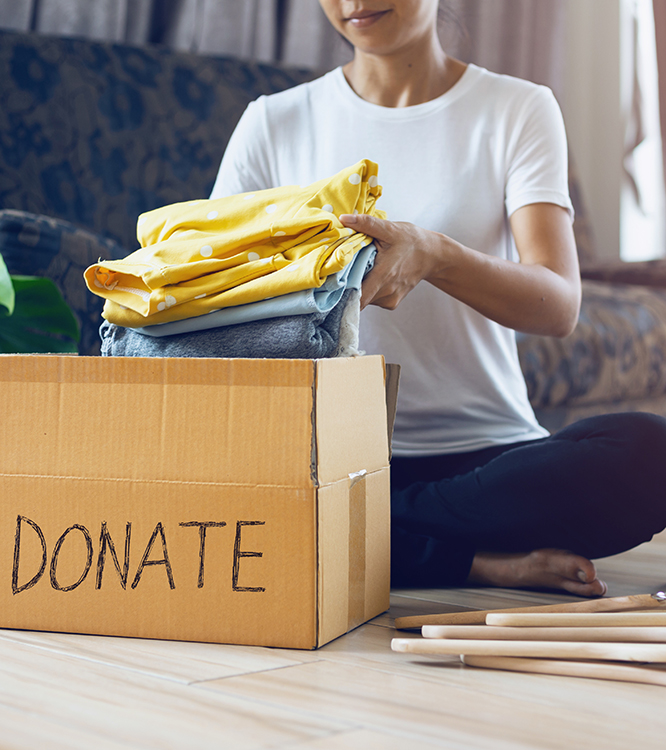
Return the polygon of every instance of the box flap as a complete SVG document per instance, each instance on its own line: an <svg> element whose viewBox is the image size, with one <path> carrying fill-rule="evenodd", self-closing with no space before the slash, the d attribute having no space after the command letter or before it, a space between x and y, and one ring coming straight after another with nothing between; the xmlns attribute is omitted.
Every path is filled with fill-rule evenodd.
<svg viewBox="0 0 666 750"><path fill-rule="evenodd" d="M175 359L30 356L0 356L0 397L5 409L0 437L0 474L101 477L311 487L312 421L315 368L312 360Z"/></svg>
<svg viewBox="0 0 666 750"><path fill-rule="evenodd" d="M388 441L389 447L389 459L392 455L392 438L397 410L397 404L400 375L400 365L387 363L386 366L386 396Z"/></svg>
<svg viewBox="0 0 666 750"><path fill-rule="evenodd" d="M318 482L322 485L337 481L359 471L373 472L389 464L384 359L380 355L354 358L321 360L317 361L316 413L317 469Z"/></svg>

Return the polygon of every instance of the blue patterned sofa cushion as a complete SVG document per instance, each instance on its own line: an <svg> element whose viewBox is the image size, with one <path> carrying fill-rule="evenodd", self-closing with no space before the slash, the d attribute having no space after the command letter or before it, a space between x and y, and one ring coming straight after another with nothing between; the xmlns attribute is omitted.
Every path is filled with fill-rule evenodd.
<svg viewBox="0 0 666 750"><path fill-rule="evenodd" d="M98 354L100 349L99 330L103 300L89 293L83 279L83 271L100 258L115 259L124 257L128 252L112 240L77 227L70 223L22 211L0 210L0 252L11 274L45 276L51 278L57 285L77 318L81 328L81 339L78 351L82 354Z"/></svg>
<svg viewBox="0 0 666 750"><path fill-rule="evenodd" d="M652 399L666 395L666 291L637 286L584 281L582 306L579 322L573 334L564 339L529 336L519 336L519 352L531 402L536 408L585 407L597 404Z"/></svg>
<svg viewBox="0 0 666 750"><path fill-rule="evenodd" d="M64 219L116 240L130 251L136 249L135 229L137 214L165 204L209 196L228 139L247 103L262 94L282 90L313 77L311 72L282 70L271 66L174 52L160 47L141 48L40 35L0 32L0 207L17 209Z"/></svg>

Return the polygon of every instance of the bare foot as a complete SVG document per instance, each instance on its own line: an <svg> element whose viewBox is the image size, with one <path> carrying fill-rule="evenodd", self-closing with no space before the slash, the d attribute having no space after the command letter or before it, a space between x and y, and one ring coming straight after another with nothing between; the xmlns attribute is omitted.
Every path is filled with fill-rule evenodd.
<svg viewBox="0 0 666 750"><path fill-rule="evenodd" d="M479 552L474 558L468 579L469 583L480 585L513 588L537 588L562 589L570 593L585 597L602 597L607 591L607 585L597 578L594 564L590 560L567 551L556 549L540 549L527 553L510 554Z"/></svg>

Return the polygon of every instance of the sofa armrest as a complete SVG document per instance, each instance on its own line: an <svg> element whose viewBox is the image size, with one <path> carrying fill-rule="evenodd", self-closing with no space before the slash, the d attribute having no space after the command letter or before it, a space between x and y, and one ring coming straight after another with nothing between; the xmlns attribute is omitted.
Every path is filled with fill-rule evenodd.
<svg viewBox="0 0 666 750"><path fill-rule="evenodd" d="M117 259L126 256L128 252L112 240L64 221L32 213L14 210L0 210L0 252L11 274L42 276L48 277L56 283L81 326L81 339L79 347L80 354L98 354L100 343L98 332L103 304L102 300L88 291L83 278L83 271L99 259Z"/></svg>
<svg viewBox="0 0 666 750"><path fill-rule="evenodd" d="M581 277L585 280L602 281L613 284L628 284L666 288L666 259L637 262L627 262L621 261L589 263L581 266Z"/></svg>
<svg viewBox="0 0 666 750"><path fill-rule="evenodd" d="M520 359L531 403L536 408L589 405L632 399L644 399L666 394L666 290L645 287L584 281L581 311L577 327L569 337L562 339L525 335L519 336L518 346Z"/></svg>

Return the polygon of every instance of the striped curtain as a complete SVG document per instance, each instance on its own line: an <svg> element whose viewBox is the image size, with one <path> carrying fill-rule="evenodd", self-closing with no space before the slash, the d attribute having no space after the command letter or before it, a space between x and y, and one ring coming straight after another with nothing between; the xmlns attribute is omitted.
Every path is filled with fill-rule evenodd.
<svg viewBox="0 0 666 750"><path fill-rule="evenodd" d="M450 19L445 23L441 34L445 49L450 54L467 62L472 62L496 72L512 75L550 86L557 95L561 94L564 79L566 38L566 0L447 0Z"/></svg>
<svg viewBox="0 0 666 750"><path fill-rule="evenodd" d="M662 141L662 150L664 165L664 172L666 180L666 0L653 0L655 23L658 76L659 104Z"/></svg>
<svg viewBox="0 0 666 750"><path fill-rule="evenodd" d="M0 0L0 28L19 30L32 30L44 33L102 39L121 42L141 43L149 40L152 17L156 4L155 0Z"/></svg>
<svg viewBox="0 0 666 750"><path fill-rule="evenodd" d="M0 0L0 27L137 43L157 42L188 51L232 56L322 70L326 70L351 59L351 50L328 24L316 0ZM549 85L558 93L562 86L566 0L445 0L449 19L443 24L442 37L446 48L451 54L499 72L508 73Z"/></svg>

